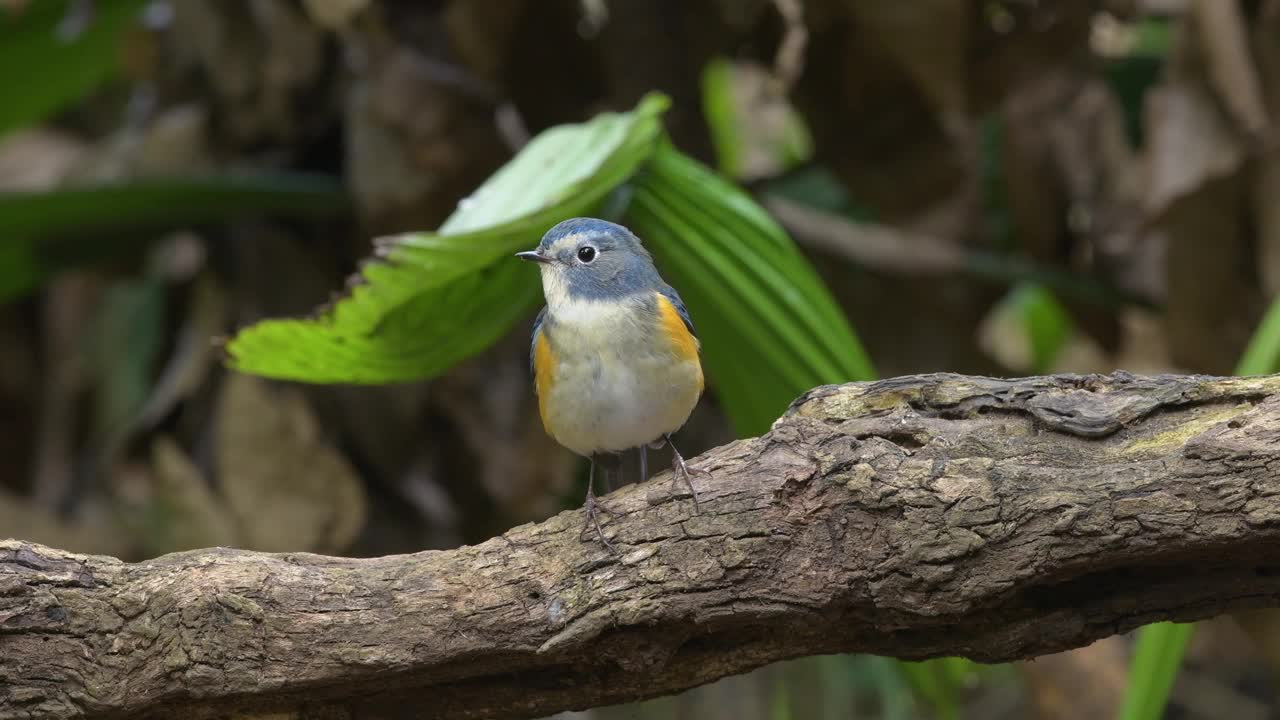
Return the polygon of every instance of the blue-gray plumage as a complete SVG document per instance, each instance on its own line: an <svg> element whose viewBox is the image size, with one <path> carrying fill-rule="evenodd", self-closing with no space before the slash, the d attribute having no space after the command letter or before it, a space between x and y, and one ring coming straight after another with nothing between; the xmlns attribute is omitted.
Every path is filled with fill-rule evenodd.
<svg viewBox="0 0 1280 720"><path fill-rule="evenodd" d="M593 461L615 467L612 454L662 443L686 421L703 389L703 377L693 323L678 293L661 279L648 252L634 234L620 225L593 218L575 218L556 225L545 234L536 250L517 254L523 259L539 262L546 305L535 320L530 359L544 427L558 442ZM597 503L589 482L587 501L588 518L604 541L595 513ZM676 451L673 465L676 475L694 489L684 460Z"/></svg>

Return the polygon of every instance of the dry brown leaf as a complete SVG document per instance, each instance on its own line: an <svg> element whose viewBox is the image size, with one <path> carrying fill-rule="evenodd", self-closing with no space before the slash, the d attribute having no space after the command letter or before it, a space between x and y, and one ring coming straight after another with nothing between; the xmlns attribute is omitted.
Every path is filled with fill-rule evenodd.
<svg viewBox="0 0 1280 720"><path fill-rule="evenodd" d="M64 522L51 512L37 506L30 501L0 492L0 538L12 538L26 540L70 551L126 558L133 556L134 550L129 541L130 537L121 527L107 523L93 524L85 522Z"/></svg>
<svg viewBox="0 0 1280 720"><path fill-rule="evenodd" d="M227 312L225 295L209 273L199 277L190 290L190 308L176 338L173 351L134 424L136 428L147 428L160 421L178 403L198 390L208 376L214 353L210 339L223 332Z"/></svg>
<svg viewBox="0 0 1280 720"><path fill-rule="evenodd" d="M91 329L95 310L102 302L104 289L100 279L91 272L70 272L51 281L45 293L42 354L47 360L43 375L35 447L34 482L33 493L36 504L47 509L57 508L65 502L74 484L76 441L82 408L82 394L91 383L92 363L87 359L84 339Z"/></svg>
<svg viewBox="0 0 1280 720"><path fill-rule="evenodd" d="M1113 636L1079 649L1040 657L1019 665L1028 680L1036 718L1040 720L1074 720L1078 718L1099 718L1114 717L1125 692L1128 660L1125 643L1121 637Z"/></svg>
<svg viewBox="0 0 1280 720"><path fill-rule="evenodd" d="M451 48L462 64L478 77L497 88L502 82L502 74L506 67L512 43L512 37L525 10L526 0L451 0L444 10L443 21L448 32Z"/></svg>
<svg viewBox="0 0 1280 720"><path fill-rule="evenodd" d="M1183 673L1175 684L1170 696L1170 704L1184 709L1184 717L1200 720L1219 720L1223 718L1234 720L1269 720L1274 716L1268 704L1232 686L1230 679L1213 677L1206 673Z"/></svg>
<svg viewBox="0 0 1280 720"><path fill-rule="evenodd" d="M1251 632L1264 630L1264 626L1249 627L1249 622L1242 626L1234 616L1220 616L1199 622L1188 646L1184 660L1170 694L1170 704L1178 709L1179 716L1195 720L1265 720L1275 715L1268 706L1272 703L1272 690L1265 685L1274 675L1268 677Z"/></svg>
<svg viewBox="0 0 1280 720"><path fill-rule="evenodd" d="M749 32L754 28L768 10L774 0L712 0L720 19L738 32L744 33ZM812 12L813 8L806 6L804 11Z"/></svg>
<svg viewBox="0 0 1280 720"><path fill-rule="evenodd" d="M345 29L350 25L354 18L368 6L370 0L304 0L303 4L309 17L318 24L330 30L340 31Z"/></svg>
<svg viewBox="0 0 1280 720"><path fill-rule="evenodd" d="M1271 151L1258 159L1252 179L1252 201L1257 232L1256 242L1258 257L1258 266L1264 292L1270 297L1280 296L1280 151Z"/></svg>
<svg viewBox="0 0 1280 720"><path fill-rule="evenodd" d="M145 125L125 124L96 143L69 172L68 180L82 183L109 182L131 177L147 175L166 177L210 171L216 165L208 144L208 118L206 110L199 105L189 104L166 109Z"/></svg>
<svg viewBox="0 0 1280 720"><path fill-rule="evenodd" d="M432 383L433 404L446 414L451 425L458 430L462 443L438 449L441 454L456 458L448 464L457 467L468 459L474 476L464 482L477 482L505 516L521 520L543 517L556 510L556 498L566 490L576 459L547 436L536 413L536 399L529 381L526 334L511 334L499 345L463 363Z"/></svg>
<svg viewBox="0 0 1280 720"><path fill-rule="evenodd" d="M352 87L347 96L345 123L347 178L364 221L374 234L435 226L454 209L458 198L480 185L508 156L496 126L494 108L474 79L408 48L400 48L379 62L378 70Z"/></svg>
<svg viewBox="0 0 1280 720"><path fill-rule="evenodd" d="M147 127L137 151L136 172L143 174L170 175L207 171L214 165L208 146L208 133L209 117L205 107L197 104L187 104L168 109L159 115Z"/></svg>
<svg viewBox="0 0 1280 720"><path fill-rule="evenodd" d="M151 445L151 460L154 489L153 498L160 521L161 531L147 533L152 550L158 554L169 552L219 546L236 546L239 539L235 521L222 500L215 494L200 470L170 436L158 436Z"/></svg>
<svg viewBox="0 0 1280 720"><path fill-rule="evenodd" d="M791 137L793 124L800 122L787 98L780 92L778 79L772 71L754 62L741 61L731 63L729 87L734 109L738 151L742 155L734 174L737 181L746 182L777 176L786 170L786 163L789 159L787 145L793 143Z"/></svg>
<svg viewBox="0 0 1280 720"><path fill-rule="evenodd" d="M347 549L363 526L367 509L362 481L344 457L325 441L321 430L301 392L293 387L271 388L266 381L236 373L228 374L221 388L217 410L217 465L220 488L239 524L244 548L267 551L307 551L337 553Z"/></svg>
<svg viewBox="0 0 1280 720"><path fill-rule="evenodd" d="M1192 194L1180 199L1159 218L1159 231L1166 239L1166 272L1168 291L1165 308L1165 326L1173 361L1193 372L1231 374L1256 325L1262 310L1260 293L1245 272L1252 260L1247 221L1248 203L1247 185L1241 176L1236 175L1203 185Z"/></svg>
<svg viewBox="0 0 1280 720"><path fill-rule="evenodd" d="M1019 309L1008 303L999 303L990 310L978 327L976 333L976 341L979 348L991 358L1005 367L1020 373L1032 374L1035 360L1031 337L1027 331L1026 322Z"/></svg>
<svg viewBox="0 0 1280 720"><path fill-rule="evenodd" d="M1264 660L1273 678L1280 679L1280 611L1271 607L1256 610L1231 613L1231 618L1238 626L1254 649Z"/></svg>
<svg viewBox="0 0 1280 720"><path fill-rule="evenodd" d="M1270 298L1280 295L1280 151L1270 149L1257 159L1253 183L1253 207L1257 230L1258 264L1264 290ZM1253 29L1259 70L1267 95L1266 99L1271 113L1280 112L1280 46L1273 41L1280 31L1280 0L1265 0Z"/></svg>
<svg viewBox="0 0 1280 720"><path fill-rule="evenodd" d="M1126 308L1119 313L1122 343L1107 371L1119 368L1138 374L1186 373L1185 369L1176 365L1171 358L1162 318L1146 310L1135 308Z"/></svg>
<svg viewBox="0 0 1280 720"><path fill-rule="evenodd" d="M41 128L31 128L12 132L0 139L0 191L39 190L49 188L59 183L81 161L88 149L85 144L67 134Z"/></svg>
<svg viewBox="0 0 1280 720"><path fill-rule="evenodd" d="M1269 114L1273 115L1280 111L1280 44L1274 43L1275 33L1280 32L1280 0L1263 0L1252 27L1252 43L1257 61L1257 68Z"/></svg>
<svg viewBox="0 0 1280 720"><path fill-rule="evenodd" d="M969 29L974 4L966 0L917 0L913 2L870 2L856 0L847 4L856 22L867 28L864 37L876 39L913 80L942 122L944 128L957 133L966 126L969 113Z"/></svg>
<svg viewBox="0 0 1280 720"><path fill-rule="evenodd" d="M789 93L802 72L808 41L808 29L804 20L804 9L800 0L773 0L773 4L783 22L784 32L775 55L773 66L773 74L778 84L781 96Z"/></svg>
<svg viewBox="0 0 1280 720"><path fill-rule="evenodd" d="M326 34L293 3L262 0L234 3L202 2L183 0L172 3L175 11L170 36L171 54L169 64L178 68L195 65L210 82L212 99L221 106L219 116L232 137L246 142L266 138L288 141L323 123L330 108L322 102L323 96L314 92L325 71Z"/></svg>
<svg viewBox="0 0 1280 720"><path fill-rule="evenodd" d="M1167 290L1165 325L1172 361L1194 372L1231 374L1261 312L1261 295L1245 271L1252 261L1249 186L1242 170L1250 154L1242 133L1224 113L1198 63L1195 43L1176 43L1169 61L1170 71L1164 83L1148 94L1145 118L1147 127L1145 208L1154 238L1164 241Z"/></svg>
<svg viewBox="0 0 1280 720"><path fill-rule="evenodd" d="M1141 13L1159 15L1179 15L1188 11L1190 4L1193 0L1135 0L1138 6L1137 12Z"/></svg>
<svg viewBox="0 0 1280 720"><path fill-rule="evenodd" d="M1070 222L1072 233L1090 238L1112 232L1137 218L1142 182L1136 171L1136 156L1125 135L1122 110L1114 94L1101 79L1071 66L1046 74L1040 82L1021 88L1008 98L1003 115L1006 131L1004 153L1005 182L1020 247L1027 248L1033 257L1046 262L1065 262L1068 258L1061 236L1063 225Z"/></svg>
<svg viewBox="0 0 1280 720"><path fill-rule="evenodd" d="M1217 107L1211 94L1201 85L1188 81L1175 81L1153 89L1148 93L1145 117L1147 125L1146 190L1144 206L1151 216L1162 214L1175 201L1200 189L1208 182L1225 177L1239 170L1245 158L1245 152L1240 141Z"/></svg>
<svg viewBox="0 0 1280 720"><path fill-rule="evenodd" d="M385 227L409 226L421 222L415 218L421 205L420 199L430 195L438 189L438 181L433 175L420 171L407 153L403 136L380 120L371 107L374 91L367 83L357 82L348 93L346 118L347 179L362 216L370 219L372 227L381 227L380 219L385 219Z"/></svg>
<svg viewBox="0 0 1280 720"><path fill-rule="evenodd" d="M1259 135L1269 123L1257 72L1249 51L1248 34L1240 2L1236 0L1195 0L1192 4L1192 18L1212 86L1233 118L1238 128L1251 135Z"/></svg>
<svg viewBox="0 0 1280 720"><path fill-rule="evenodd" d="M1070 64L1043 74L1038 82L1019 87L1008 98L1004 106L1003 187L1019 250L1043 265L1106 278L1122 288L1144 290L1155 284L1149 279L1160 277L1159 267L1148 263L1138 247L1136 230L1141 220L1141 188L1135 153L1125 134L1123 111L1117 98L1100 77L1079 66ZM1079 328L1110 351L1118 341L1118 326L1112 309L1065 296L1062 300Z"/></svg>

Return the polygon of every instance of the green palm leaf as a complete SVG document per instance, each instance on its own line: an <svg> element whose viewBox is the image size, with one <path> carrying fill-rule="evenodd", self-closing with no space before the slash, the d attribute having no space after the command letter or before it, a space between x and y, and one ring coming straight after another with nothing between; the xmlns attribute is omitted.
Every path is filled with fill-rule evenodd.
<svg viewBox="0 0 1280 720"><path fill-rule="evenodd" d="M782 229L744 192L670 146L663 143L637 180L626 220L652 251L661 271L682 294L702 338L707 369L721 403L741 436L764 432L796 396L817 385L873 378L873 367L838 306L809 263Z"/></svg>
<svg viewBox="0 0 1280 720"><path fill-rule="evenodd" d="M629 178L627 221L652 250L661 269L683 294L702 338L708 372L738 433L762 433L797 395L816 385L873 377L871 365L848 323L806 259L778 225L741 190L660 140L665 98L654 95L629 114L605 114L585 124L555 128L540 135L461 206L436 233L409 233L380 242L379 259L366 265L349 295L314 318L270 320L246 328L229 343L230 363L234 369L272 377L317 382L383 383L430 377L491 344L539 302L538 276L509 255L531 246L548 227L570 216L596 213Z"/></svg>
<svg viewBox="0 0 1280 720"><path fill-rule="evenodd" d="M556 127L542 133L460 205L437 232L399 235L379 242L378 258L364 266L349 294L314 318L267 320L244 329L227 345L232 368L257 375L313 382L384 383L430 378L492 343L532 309L539 298L537 274L512 259L511 253L534 246L542 233L562 218L592 213L650 157L661 132L660 116L669 104L666 98L656 94L646 97L632 113L603 114L586 123Z"/></svg>

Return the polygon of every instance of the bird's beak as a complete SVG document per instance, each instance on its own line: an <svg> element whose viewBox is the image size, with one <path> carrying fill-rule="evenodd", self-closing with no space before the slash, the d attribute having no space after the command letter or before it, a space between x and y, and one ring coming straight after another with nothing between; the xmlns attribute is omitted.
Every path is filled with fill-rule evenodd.
<svg viewBox="0 0 1280 720"><path fill-rule="evenodd" d="M540 263L548 263L552 262L552 258L541 254L537 251L527 251L523 252L515 253L515 257L528 261Z"/></svg>

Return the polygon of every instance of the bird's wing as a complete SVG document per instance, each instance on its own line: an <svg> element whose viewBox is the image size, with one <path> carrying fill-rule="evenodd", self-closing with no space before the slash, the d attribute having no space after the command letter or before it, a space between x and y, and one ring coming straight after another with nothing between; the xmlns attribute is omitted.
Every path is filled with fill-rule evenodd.
<svg viewBox="0 0 1280 720"><path fill-rule="evenodd" d="M531 335L531 342L529 358L530 374L536 375L535 359L538 340L547 312L547 308L545 305L535 318Z"/></svg>
<svg viewBox="0 0 1280 720"><path fill-rule="evenodd" d="M664 284L660 285L657 292L668 300L674 308L683 322L686 329L696 338L696 332L693 323L687 310L677 291L673 288Z"/></svg>

